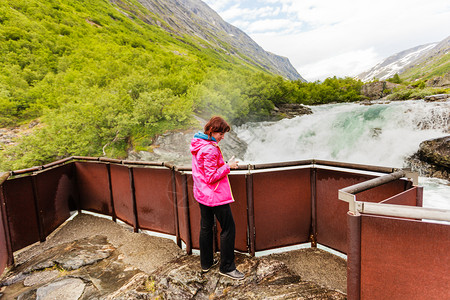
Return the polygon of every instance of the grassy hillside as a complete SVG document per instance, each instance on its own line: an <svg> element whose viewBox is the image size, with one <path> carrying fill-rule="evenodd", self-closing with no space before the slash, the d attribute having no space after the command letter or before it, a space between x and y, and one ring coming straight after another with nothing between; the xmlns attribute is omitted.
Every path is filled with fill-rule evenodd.
<svg viewBox="0 0 450 300"><path fill-rule="evenodd" d="M200 47L195 38L178 36L141 21L152 14L133 1L121 1L118 6L102 0L75 1L39 0L11 0L0 2L0 126L15 126L37 118L44 124L36 133L19 142L18 146L3 151L7 161L3 160L4 168L14 168L37 164L76 153L83 155L102 155L103 146L108 156L119 157L126 155L125 151L129 146L149 145L151 137L168 129L177 128L189 125L195 101L188 91L205 80L208 74L217 72L252 73L257 71L243 62L206 47Z"/></svg>
<svg viewBox="0 0 450 300"><path fill-rule="evenodd" d="M431 79L437 76L442 76L449 72L450 72L450 52L440 56L432 57L411 68L399 75L403 80L407 81L426 80Z"/></svg>
<svg viewBox="0 0 450 300"><path fill-rule="evenodd" d="M128 149L147 150L155 136L169 130L186 128L192 124L194 113L206 118L218 113L234 123L267 119L275 105L286 103L320 104L335 101L355 101L360 99L361 82L348 78L343 79L331 78L323 82L307 83L299 81L290 81L266 72L223 51L210 49L207 42L196 37L163 30L158 23L167 28L171 26L132 0L113 1L101 0L2 0L0 4L0 127L11 127L38 122L31 132L8 146L0 145L0 171L23 168L42 164L71 155L126 157Z"/></svg>

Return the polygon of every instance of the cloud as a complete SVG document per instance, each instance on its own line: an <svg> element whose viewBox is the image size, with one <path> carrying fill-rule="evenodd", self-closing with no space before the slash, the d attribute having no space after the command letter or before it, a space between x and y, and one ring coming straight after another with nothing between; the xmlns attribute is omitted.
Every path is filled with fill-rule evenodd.
<svg viewBox="0 0 450 300"><path fill-rule="evenodd" d="M369 69L379 62L380 58L373 48L368 48L370 49L351 51L341 54L303 65L300 71L303 77L309 81L322 80L326 78L335 76L340 77L354 77L363 71Z"/></svg>
<svg viewBox="0 0 450 300"><path fill-rule="evenodd" d="M251 23L246 26L249 31L253 34L259 33L274 34L286 34L291 32L295 32L297 28L301 28L302 24L301 22L293 22L289 20L283 19L271 19L269 20L264 20L256 21Z"/></svg>
<svg viewBox="0 0 450 300"><path fill-rule="evenodd" d="M264 20L267 18L271 18L276 17L281 13L281 8L266 6L254 8L248 7L243 7L240 3L236 3L231 6L220 12L222 18L231 22L238 20Z"/></svg>
<svg viewBox="0 0 450 300"><path fill-rule="evenodd" d="M308 80L321 80L329 76L354 76L369 69L385 58L398 52L423 44L440 41L449 35L450 21L450 2L446 0L394 0L340 0L300 0L206 0L207 3L219 3L221 8L217 12L228 22L241 29L267 51L287 57L300 74Z"/></svg>

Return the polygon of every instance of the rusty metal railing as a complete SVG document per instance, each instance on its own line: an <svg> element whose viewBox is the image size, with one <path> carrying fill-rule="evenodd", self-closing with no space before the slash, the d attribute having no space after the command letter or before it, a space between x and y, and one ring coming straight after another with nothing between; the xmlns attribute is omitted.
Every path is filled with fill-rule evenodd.
<svg viewBox="0 0 450 300"><path fill-rule="evenodd" d="M417 178L408 171L393 168L310 159L306 160L275 163L242 165L229 176L236 202L232 206L237 228L236 245L238 250L248 252L253 255L259 251L308 242L314 247L318 243L347 254L350 266L358 259L360 240L354 237L360 222L346 216L350 206L350 214L377 214L389 216L385 211L406 202L408 213L399 217L418 219L425 215L415 215L415 211L439 213L435 215L425 214L426 218L442 219L449 211L418 208L413 206L421 206L422 196L421 188L415 186ZM45 165L6 173L0 175L0 193L2 208L0 238L5 240L4 248L0 248L0 270L13 263L13 252L28 244L44 240L51 231L62 222L69 210L87 210L111 216L112 220L119 219L132 226L136 232L141 229L161 232L175 236L177 245L185 244L187 253L198 247L199 219L199 209L193 196L191 166L177 166L169 162L142 162L105 158L74 156ZM349 275L350 282L360 280L360 273L354 272ZM18 221L24 218L30 221L25 226ZM354 294L361 293L361 285L353 284L359 288ZM57 201L60 211L52 209ZM350 288L349 298L354 299Z"/></svg>
<svg viewBox="0 0 450 300"><path fill-rule="evenodd" d="M448 292L442 289L442 283L448 282L449 277L447 269L450 262L444 249L450 246L449 231L449 225L417 223L424 219L450 222L450 209L425 208L414 206L422 203L422 188L415 186L411 189L380 202L375 203L357 200L358 194L394 181L406 176L413 177L413 181L417 185L417 176L408 171L398 170L389 174L340 189L338 193L340 200L348 202L349 208L347 220L348 226L347 295L349 299L355 299L396 297L439 299ZM402 269L401 264L414 266L415 273L413 279ZM421 243L425 243L435 250L423 252ZM443 257L443 264L436 263L436 257ZM439 274L442 271L442 276L434 276L429 274ZM390 246L394 240L396 242L395 247ZM427 287L423 286L422 282L427 282ZM383 274L382 279L378 274ZM396 230L387 230L391 228Z"/></svg>

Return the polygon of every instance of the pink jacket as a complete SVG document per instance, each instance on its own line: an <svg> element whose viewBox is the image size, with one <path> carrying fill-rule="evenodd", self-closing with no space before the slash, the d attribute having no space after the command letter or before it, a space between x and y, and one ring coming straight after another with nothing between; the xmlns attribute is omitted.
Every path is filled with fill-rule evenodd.
<svg viewBox="0 0 450 300"><path fill-rule="evenodd" d="M230 172L229 166L225 163L220 149L217 143L214 141L194 137L191 142L190 150L193 156L192 161L193 192L196 200L200 203L207 206L218 206L234 202L229 181L227 176Z"/></svg>

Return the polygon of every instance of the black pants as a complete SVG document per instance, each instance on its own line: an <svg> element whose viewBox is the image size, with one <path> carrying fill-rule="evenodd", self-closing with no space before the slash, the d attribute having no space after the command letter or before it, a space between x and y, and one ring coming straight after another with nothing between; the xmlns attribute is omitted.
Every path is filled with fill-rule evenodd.
<svg viewBox="0 0 450 300"><path fill-rule="evenodd" d="M230 206L229 204L211 207L200 204L201 216L200 245L200 259L202 268L207 269L213 264L213 237L214 215L215 215L220 224L221 229L220 238L220 272L229 272L236 269L234 259L235 233L235 225Z"/></svg>

